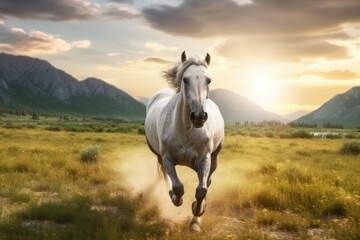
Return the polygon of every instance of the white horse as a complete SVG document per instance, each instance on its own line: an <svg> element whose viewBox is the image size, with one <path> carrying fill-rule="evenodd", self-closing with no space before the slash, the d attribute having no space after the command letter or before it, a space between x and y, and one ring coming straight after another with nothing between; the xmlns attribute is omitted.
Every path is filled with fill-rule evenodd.
<svg viewBox="0 0 360 240"><path fill-rule="evenodd" d="M210 62L210 56L208 53L203 61L195 57L187 59L185 51L181 54L181 62L166 72L164 76L173 89L168 88L160 90L154 94L148 103L145 124L146 139L150 149L158 158L165 179L169 188L169 195L174 205L179 206L182 204L182 197L184 193L184 188L177 175L175 165L185 165L197 172L199 183L196 189L195 197L196 201L193 202L192 207L193 217L190 223L190 229L194 231L200 231L200 217L205 211L206 206L205 201L207 190L211 182L210 178L217 166L217 157L222 147L224 139L224 120L216 104L208 98L209 94L209 85L211 80L208 75L207 68Z"/></svg>

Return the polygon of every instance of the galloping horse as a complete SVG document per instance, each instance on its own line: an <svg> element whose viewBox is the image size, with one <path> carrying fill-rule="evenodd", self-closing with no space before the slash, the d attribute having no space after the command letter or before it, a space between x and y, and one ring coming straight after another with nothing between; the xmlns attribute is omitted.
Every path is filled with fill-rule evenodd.
<svg viewBox="0 0 360 240"><path fill-rule="evenodd" d="M177 175L175 165L181 165L188 166L197 172L199 183L196 189L195 197L196 201L193 202L192 207L193 217L190 223L190 229L194 231L200 231L201 220L200 217L204 214L206 206L205 199L208 187L212 183L210 178L217 166L217 157L222 147L224 139L224 120L216 104L208 98L209 94L209 85L211 81L206 68L210 65L210 56L208 53L204 60L194 57L188 59L184 51L181 56L181 61L171 69L165 72L165 78L172 88L162 89L155 93L149 101L147 105L147 111L145 123L145 130L147 142L150 149L157 157L166 182L169 189L169 195L174 205L179 206L182 204L182 197L184 193L184 188Z"/></svg>

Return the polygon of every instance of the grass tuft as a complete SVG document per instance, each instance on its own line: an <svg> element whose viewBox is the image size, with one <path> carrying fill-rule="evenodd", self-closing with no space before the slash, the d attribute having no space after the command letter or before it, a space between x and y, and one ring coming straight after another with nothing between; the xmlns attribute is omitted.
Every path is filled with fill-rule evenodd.
<svg viewBox="0 0 360 240"><path fill-rule="evenodd" d="M347 211L343 202L339 201L334 201L336 202L331 203L328 207L324 209L323 214L325 215L329 215L343 217L347 215Z"/></svg>
<svg viewBox="0 0 360 240"><path fill-rule="evenodd" d="M340 147L339 152L340 154L349 155L359 155L360 153L360 143L359 141L351 140L353 141L348 141L344 142L342 146Z"/></svg>
<svg viewBox="0 0 360 240"><path fill-rule="evenodd" d="M89 147L88 147L80 151L80 160L85 163L90 163L97 162L98 159L100 154L100 149L98 145L94 145Z"/></svg>

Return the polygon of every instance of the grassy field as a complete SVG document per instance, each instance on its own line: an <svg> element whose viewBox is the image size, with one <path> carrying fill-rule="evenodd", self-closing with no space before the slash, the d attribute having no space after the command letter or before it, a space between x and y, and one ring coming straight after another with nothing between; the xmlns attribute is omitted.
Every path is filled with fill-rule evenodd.
<svg viewBox="0 0 360 240"><path fill-rule="evenodd" d="M339 153L341 146L350 140L341 138L329 139L307 138L297 132L305 130L286 128L259 128L227 127L225 143L207 198L208 208L203 218L202 233L194 234L187 231L197 179L195 173L188 169L179 167L179 174L185 185L185 203L179 208L172 206L163 182L157 174L156 159L147 148L141 124L131 124L103 121L76 119L65 121L53 118L30 121L27 117L13 119L8 116L0 121L0 239L182 239L360 239L360 155ZM341 130L355 138L360 136L356 130Z"/></svg>

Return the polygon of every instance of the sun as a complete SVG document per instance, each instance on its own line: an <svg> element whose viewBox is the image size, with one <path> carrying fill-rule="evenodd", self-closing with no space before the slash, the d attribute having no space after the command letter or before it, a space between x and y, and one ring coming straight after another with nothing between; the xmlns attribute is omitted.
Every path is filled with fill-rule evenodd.
<svg viewBox="0 0 360 240"><path fill-rule="evenodd" d="M255 76L254 77L251 85L253 96L253 98L260 104L266 104L270 102L268 101L273 101L277 96L277 89L274 81L270 75L260 74Z"/></svg>

